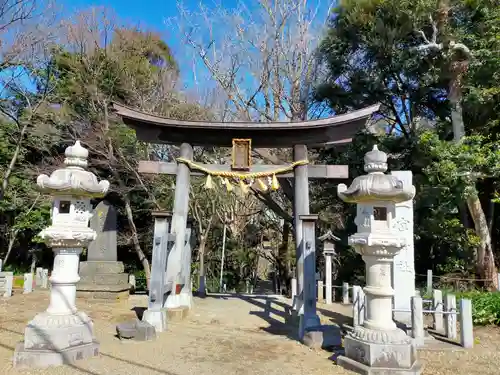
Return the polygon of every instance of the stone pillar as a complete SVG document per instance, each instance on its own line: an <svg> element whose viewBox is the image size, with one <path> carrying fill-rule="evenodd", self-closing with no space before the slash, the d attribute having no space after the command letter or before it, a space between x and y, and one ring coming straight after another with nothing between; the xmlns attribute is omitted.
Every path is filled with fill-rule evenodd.
<svg viewBox="0 0 500 375"><path fill-rule="evenodd" d="M303 269L304 273L303 306L303 313L300 317L299 334L299 338L302 339L306 330L316 327L320 325L320 320L316 312L316 272L315 243L316 238L315 233L315 225L318 215L300 215L299 219L302 223L303 237L302 236L304 265Z"/></svg>
<svg viewBox="0 0 500 375"><path fill-rule="evenodd" d="M409 200L396 204L396 220L393 224L395 229L400 235L406 239L406 243L399 253L395 255L392 270L392 283L394 291L393 305L395 309L404 310L411 310L411 300L415 295L415 276L414 253L414 241L413 200ZM412 171L394 171L390 173L400 180L406 186L412 186ZM394 319L408 325L411 325L411 313L401 312L394 312Z"/></svg>
<svg viewBox="0 0 500 375"><path fill-rule="evenodd" d="M297 280L295 277L291 279L291 292L292 306L292 310L295 311L297 310Z"/></svg>
<svg viewBox="0 0 500 375"><path fill-rule="evenodd" d="M178 163L174 199L174 204L171 233L175 235L175 243L173 248L169 255L167 273L167 281L174 285L178 284L185 285L188 280L181 280L182 274L182 262L184 257L185 245L185 237L189 204L190 174L190 168L184 163ZM180 308L182 303L179 291L174 290L167 299L165 307L170 308ZM187 143L183 143L180 148L180 157L190 160L193 160L193 150L191 145Z"/></svg>
<svg viewBox="0 0 500 375"><path fill-rule="evenodd" d="M173 283L167 284L166 275L168 252L169 226L171 218L171 213L166 211L154 211L152 214L155 220L154 224L153 245L151 271L149 290L148 308L143 315L142 320L154 326L157 332L162 332L166 330L167 326L167 315L164 307L169 289L172 289Z"/></svg>
<svg viewBox="0 0 500 375"><path fill-rule="evenodd" d="M90 172L86 171L88 152L78 141L66 149L65 168L54 171L50 176L42 175L37 178L37 186L42 192L50 193L54 196L51 214L51 225L38 235L53 249L55 255L53 269L50 279L51 284L49 305L46 311L38 314L28 324L25 330L25 341L18 344L14 354L14 367L44 367L52 365L60 365L99 355L99 344L94 340L92 320L83 312L78 311L76 307L76 285L80 279L79 274L79 256L84 248L96 238L96 232L88 226L91 215L90 198L102 198L109 189L109 181L97 182L96 176Z"/></svg>
<svg viewBox="0 0 500 375"><path fill-rule="evenodd" d="M191 259L193 242L192 229L193 219L188 217L187 221L185 241L185 245L183 253L182 266L182 272L185 282L185 283L180 293L180 302L181 306L186 306L191 309L192 303L192 291L191 268Z"/></svg>
<svg viewBox="0 0 500 375"><path fill-rule="evenodd" d="M332 304L333 285L332 284L332 254L328 253L324 253L325 257L325 268L326 290L326 304Z"/></svg>
<svg viewBox="0 0 500 375"><path fill-rule="evenodd" d="M300 316L304 313L303 303L304 299L303 294L305 286L304 273L304 256L302 223L299 216L309 214L309 193L308 172L307 165L295 167L294 172L294 224L296 248L296 271L297 287L296 310ZM304 160L308 159L307 148L305 145L295 145L293 149L293 155L294 161Z"/></svg>
<svg viewBox="0 0 500 375"><path fill-rule="evenodd" d="M81 280L78 274L79 258L83 248L57 248L53 250L55 254L53 270L50 279L51 287L49 307L47 309L47 314L62 315L68 315L76 313L76 284Z"/></svg>

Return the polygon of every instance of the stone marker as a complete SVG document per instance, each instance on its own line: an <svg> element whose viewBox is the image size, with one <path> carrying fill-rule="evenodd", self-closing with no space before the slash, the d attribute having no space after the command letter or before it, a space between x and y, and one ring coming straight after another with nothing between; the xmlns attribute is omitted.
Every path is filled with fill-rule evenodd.
<svg viewBox="0 0 500 375"><path fill-rule="evenodd" d="M345 304L349 304L349 285L347 282L343 282L342 287L342 303Z"/></svg>
<svg viewBox="0 0 500 375"><path fill-rule="evenodd" d="M130 274L129 277L129 284L132 292L135 292L136 288L136 278L134 274Z"/></svg>
<svg viewBox="0 0 500 375"><path fill-rule="evenodd" d="M12 295L13 281L13 272L1 272L0 270L0 291L3 291L3 297L11 297Z"/></svg>
<svg viewBox="0 0 500 375"><path fill-rule="evenodd" d="M299 303L303 304L303 314L300 315L299 330L299 337L302 341L305 332L320 325L320 319L317 314L316 303L316 295L317 297L315 277L316 275L315 239L316 241L315 230L315 225L318 215L299 215L302 225L303 272L303 283L302 298L299 297Z"/></svg>
<svg viewBox="0 0 500 375"><path fill-rule="evenodd" d="M39 287L42 285L42 276L43 268L41 267L37 267L35 273L35 284L38 288Z"/></svg>
<svg viewBox="0 0 500 375"><path fill-rule="evenodd" d="M394 290L394 294L393 303L394 309L411 311L411 298L415 296L415 276L414 253L414 230L413 199L402 202L396 204L395 220L392 221L393 230L406 239L402 250L394 256L392 271L392 286ZM390 173L399 180L406 186L412 186L412 171L394 171ZM395 320L408 325L411 323L411 313L407 312L394 312L393 316Z"/></svg>
<svg viewBox="0 0 500 375"><path fill-rule="evenodd" d="M32 292L33 290L33 274L29 273L25 273L24 276L24 289L23 294L27 294Z"/></svg>
<svg viewBox="0 0 500 375"><path fill-rule="evenodd" d="M45 289L49 288L48 287L49 279L48 273L48 269L43 269L42 272L42 282L41 287Z"/></svg>
<svg viewBox="0 0 500 375"><path fill-rule="evenodd" d="M153 326L147 322L136 319L137 320L121 323L116 326L116 330L117 334L120 339L132 339L138 341L148 341L156 339L156 332L154 326Z"/></svg>
<svg viewBox="0 0 500 375"><path fill-rule="evenodd" d="M90 221L90 227L97 232L97 238L89 244L87 256L87 262L80 262L80 275L81 279L77 287L77 292L79 296L89 296L93 298L107 300L118 300L124 298L128 298L130 287L128 281L128 275L124 273L124 267L123 263L117 261L117 216L115 208L106 201L101 201L94 210L93 215Z"/></svg>
<svg viewBox="0 0 500 375"><path fill-rule="evenodd" d="M173 290L171 283L167 282L166 273L168 261L169 243L169 228L171 217L171 213L164 211L154 211L152 214L154 218L154 224L153 245L151 267L151 276L149 288L148 308L143 314L142 321L147 322L155 327L156 332L164 332L167 328L167 318L166 309L164 306L167 298L167 294Z"/></svg>
<svg viewBox="0 0 500 375"><path fill-rule="evenodd" d="M317 282L317 299L318 303L324 303L324 288L323 281L319 280Z"/></svg>

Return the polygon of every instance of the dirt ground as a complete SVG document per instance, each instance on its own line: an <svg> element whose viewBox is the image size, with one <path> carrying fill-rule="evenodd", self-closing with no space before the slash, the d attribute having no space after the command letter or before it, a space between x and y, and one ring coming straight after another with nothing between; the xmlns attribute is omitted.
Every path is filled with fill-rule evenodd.
<svg viewBox="0 0 500 375"><path fill-rule="evenodd" d="M330 359L332 353L311 350L296 341L296 329L289 315L288 301L261 298L211 297L194 300L195 305L189 317L182 322L170 323L168 332L161 333L154 342L121 342L115 336L115 324L134 318L146 304L146 296L131 296L128 301L114 304L103 304L79 299L76 305L94 319L97 338L101 344L99 358L81 361L72 366L63 366L49 369L17 370L12 368L12 356L15 344L22 340L25 325L36 313L44 310L48 304L48 292L36 291L28 295L17 294L9 299L0 300L0 375L27 374L49 374L63 375L76 374L99 375L107 374L162 375L208 375L212 374L263 375L287 375L352 374L339 367ZM477 344L474 349L466 351L420 351L420 357L425 365L424 374L446 374L491 375L499 373L500 359L500 330L496 328L476 329ZM323 322L341 323L349 320L350 309L346 306L336 305L328 309L323 305L318 305Z"/></svg>

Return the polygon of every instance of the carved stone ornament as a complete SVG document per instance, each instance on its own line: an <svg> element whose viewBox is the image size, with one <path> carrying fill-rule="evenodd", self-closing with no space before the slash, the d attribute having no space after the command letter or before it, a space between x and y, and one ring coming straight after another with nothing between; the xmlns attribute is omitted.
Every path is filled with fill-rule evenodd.
<svg viewBox="0 0 500 375"><path fill-rule="evenodd" d="M91 172L84 169L87 166L88 150L82 147L79 141L76 141L74 145L68 147L65 151L65 158L64 163L67 168L57 169L50 176L44 175L37 176L37 185L42 192L49 193L53 195L67 195L93 197L103 197L107 192L110 185L108 181L104 180L98 182L97 177Z"/></svg>
<svg viewBox="0 0 500 375"><path fill-rule="evenodd" d="M39 235L45 241L48 246L53 247L85 247L92 241L96 239L96 232L89 228L88 230L81 229L73 230L72 231L70 227L65 229L53 227L48 227L40 232Z"/></svg>
<svg viewBox="0 0 500 375"><path fill-rule="evenodd" d="M44 312L36 315L33 320L31 320L27 325L43 329L72 327L77 326L83 326L88 325L92 323L92 319L84 312L80 311L76 311L74 314L60 315L55 315Z"/></svg>
<svg viewBox="0 0 500 375"><path fill-rule="evenodd" d="M356 177L349 188L344 184L340 184L337 189L338 196L344 201L350 203L362 203L368 201L388 201L396 203L403 202L412 199L415 195L415 186L404 186L402 182L394 176L383 173L387 171L387 154L379 150L375 144L372 151L366 153L364 159L365 164L363 169L369 174Z"/></svg>
<svg viewBox="0 0 500 375"><path fill-rule="evenodd" d="M394 330L380 330L368 329L362 326L356 326L349 336L356 338L360 341L365 342L381 344L411 344L412 338L406 335L404 331L398 329Z"/></svg>

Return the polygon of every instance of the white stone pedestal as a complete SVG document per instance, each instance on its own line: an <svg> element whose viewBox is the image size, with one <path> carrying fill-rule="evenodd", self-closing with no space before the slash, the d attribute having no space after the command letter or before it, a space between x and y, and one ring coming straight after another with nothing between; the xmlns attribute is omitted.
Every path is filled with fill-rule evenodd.
<svg viewBox="0 0 500 375"><path fill-rule="evenodd" d="M417 361L417 350L412 338L407 335L404 331L398 328L392 318L392 299L394 291L391 286L391 270L393 251L387 251L386 247L378 247L372 250L375 256L363 255L366 265L367 286L363 289L366 295L366 307L367 317L362 326L356 326L353 331L344 338L345 355L338 358L338 364L345 368L360 374L392 374L396 375L409 374L421 374L422 366Z"/></svg>
<svg viewBox="0 0 500 375"><path fill-rule="evenodd" d="M25 330L25 340L16 347L14 355L14 367L43 367L71 363L77 360L99 355L99 345L94 337L92 320L83 312L79 312L75 306L76 298L76 283L80 280L78 273L79 256L82 251L82 248L55 248L54 269L50 278L51 285L49 306L45 312L37 314L33 320L29 322Z"/></svg>

